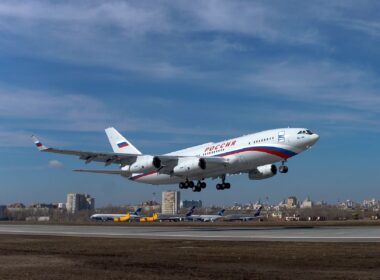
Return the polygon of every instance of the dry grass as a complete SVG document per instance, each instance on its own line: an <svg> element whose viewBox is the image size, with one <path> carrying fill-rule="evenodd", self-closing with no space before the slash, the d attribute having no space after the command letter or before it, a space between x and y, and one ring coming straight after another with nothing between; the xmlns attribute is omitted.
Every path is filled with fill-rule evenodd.
<svg viewBox="0 0 380 280"><path fill-rule="evenodd" d="M380 243L313 243L291 242L252 242L188 241L123 239L95 238L59 237L23 236L1 236L0 243L0 279L10 279L14 280L23 279L81 279L194 279L380 279Z"/></svg>

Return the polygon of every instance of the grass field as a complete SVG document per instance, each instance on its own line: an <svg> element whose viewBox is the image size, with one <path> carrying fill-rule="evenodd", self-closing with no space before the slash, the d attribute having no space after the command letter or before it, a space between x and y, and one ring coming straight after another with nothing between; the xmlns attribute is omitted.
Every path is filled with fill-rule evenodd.
<svg viewBox="0 0 380 280"><path fill-rule="evenodd" d="M94 238L24 236L0 235L0 279L10 279L14 280L23 279L78 279L82 280L89 279L380 279L380 243L321 243L279 242L251 242L185 241Z"/></svg>

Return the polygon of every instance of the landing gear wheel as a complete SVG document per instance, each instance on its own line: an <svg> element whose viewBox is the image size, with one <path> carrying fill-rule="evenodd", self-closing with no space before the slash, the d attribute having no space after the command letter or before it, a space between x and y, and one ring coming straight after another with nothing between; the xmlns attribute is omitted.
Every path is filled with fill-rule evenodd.
<svg viewBox="0 0 380 280"><path fill-rule="evenodd" d="M179 188L181 189L185 189L186 187L185 188L185 183L181 182L179 184Z"/></svg>
<svg viewBox="0 0 380 280"><path fill-rule="evenodd" d="M206 187L206 183L205 182L201 182L200 186L201 186L202 189L205 189Z"/></svg>
<svg viewBox="0 0 380 280"><path fill-rule="evenodd" d="M194 187L192 189L193 192L200 192L201 191L201 187L197 185L194 185Z"/></svg>
<svg viewBox="0 0 380 280"><path fill-rule="evenodd" d="M193 181L189 181L188 184L188 186L189 188L193 188L195 186Z"/></svg>
<svg viewBox="0 0 380 280"><path fill-rule="evenodd" d="M216 188L217 190L221 190L222 189L222 185L220 184L216 184Z"/></svg>
<svg viewBox="0 0 380 280"><path fill-rule="evenodd" d="M279 167L279 172L282 173L287 173L288 171L288 167L284 165L283 165Z"/></svg>
<svg viewBox="0 0 380 280"><path fill-rule="evenodd" d="M230 189L231 186L230 183L225 183L224 185L226 186L223 188L227 189Z"/></svg>

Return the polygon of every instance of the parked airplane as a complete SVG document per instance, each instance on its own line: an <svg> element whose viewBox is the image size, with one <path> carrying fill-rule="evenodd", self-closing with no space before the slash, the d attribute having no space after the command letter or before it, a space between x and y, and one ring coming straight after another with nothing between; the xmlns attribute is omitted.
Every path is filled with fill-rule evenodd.
<svg viewBox="0 0 380 280"><path fill-rule="evenodd" d="M138 220L141 222L153 222L158 220L159 216L159 214L155 213L153 215L149 217L150 216L146 217L142 217Z"/></svg>
<svg viewBox="0 0 380 280"><path fill-rule="evenodd" d="M120 214L95 214L90 217L90 219L94 220L109 221L126 221L139 219L142 208L138 208L134 213Z"/></svg>
<svg viewBox="0 0 380 280"><path fill-rule="evenodd" d="M191 217L194 211L195 207L194 205L186 214L168 215L162 214L158 216L157 220L162 221L175 221L173 222L182 221L186 221L191 220Z"/></svg>
<svg viewBox="0 0 380 280"><path fill-rule="evenodd" d="M241 214L234 214L226 216L225 216L223 220L228 221L234 221L238 220L243 221L260 220L263 218L260 214L263 207L261 205L255 212L253 215Z"/></svg>
<svg viewBox="0 0 380 280"><path fill-rule="evenodd" d="M222 216L224 215L225 209L221 209L217 214L213 215L192 215L188 218L191 218L193 220L205 222L215 222L215 221L220 219L224 217Z"/></svg>
<svg viewBox="0 0 380 280"><path fill-rule="evenodd" d="M86 172L121 175L133 181L155 185L168 184L179 184L180 189L190 188L195 192L199 192L206 187L205 178L221 178L221 183L216 184L216 189L220 190L229 189L231 185L226 180L226 175L247 173L250 180L259 180L269 178L277 174L277 166L273 163L282 162L278 169L280 173L288 173L288 167L284 164L288 159L308 149L318 141L319 136L306 128L285 128L269 130L215 143L212 142L177 151L163 155L144 155L137 149L114 128L110 127L105 130L114 152L95 152L49 148L44 145L33 135L32 138L39 151L78 156L87 163L94 161L103 162L106 166L114 164L120 165L120 170L74 170L80 172Z"/></svg>

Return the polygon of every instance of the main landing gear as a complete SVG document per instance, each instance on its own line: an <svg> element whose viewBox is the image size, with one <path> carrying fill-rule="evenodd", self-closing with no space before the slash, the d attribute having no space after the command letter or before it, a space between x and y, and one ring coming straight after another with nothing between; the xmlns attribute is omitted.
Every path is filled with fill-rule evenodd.
<svg viewBox="0 0 380 280"><path fill-rule="evenodd" d="M230 183L226 183L225 180L225 175L223 175L222 177L222 181L221 185L219 182L216 186L216 189L219 190L230 189L231 185Z"/></svg>
<svg viewBox="0 0 380 280"><path fill-rule="evenodd" d="M182 189L186 189L191 188L193 192L199 192L203 189L206 188L206 183L201 181L198 181L195 185L193 181L186 180L185 182L180 182L179 184L179 188Z"/></svg>
<svg viewBox="0 0 380 280"><path fill-rule="evenodd" d="M285 165L286 160L285 160L281 162L283 163L281 164L283 165L279 166L279 172L282 173L287 173L288 171L288 166Z"/></svg>

